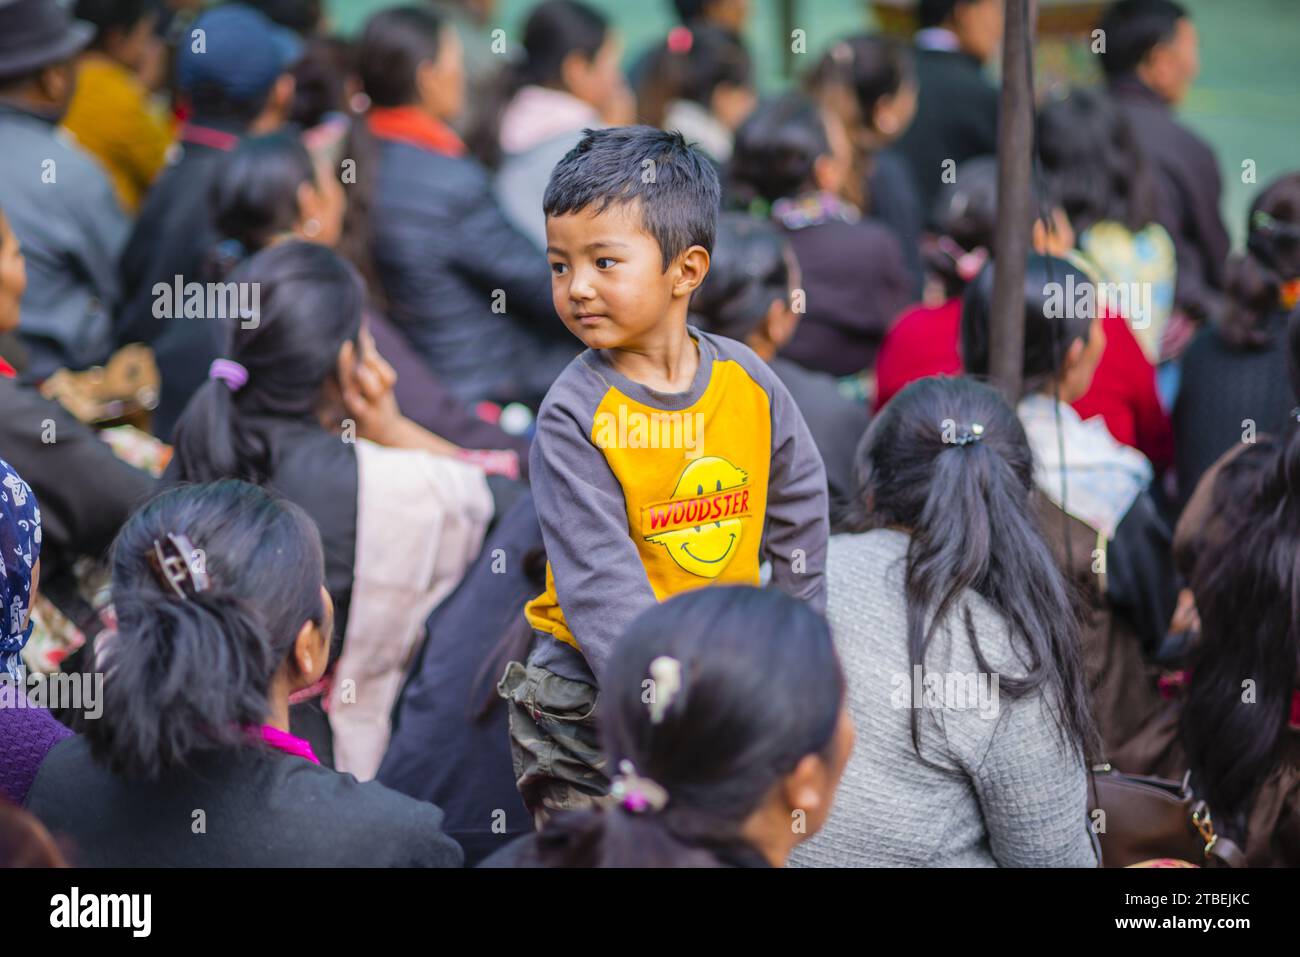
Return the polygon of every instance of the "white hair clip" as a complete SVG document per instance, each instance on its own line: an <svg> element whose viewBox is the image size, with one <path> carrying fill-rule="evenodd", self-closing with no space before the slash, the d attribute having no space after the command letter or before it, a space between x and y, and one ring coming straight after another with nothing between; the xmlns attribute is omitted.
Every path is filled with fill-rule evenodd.
<svg viewBox="0 0 1300 957"><path fill-rule="evenodd" d="M661 722L674 697L681 688L681 662L671 656L661 656L652 660L649 666L649 672L654 682L654 693L650 706L650 719L653 725Z"/></svg>

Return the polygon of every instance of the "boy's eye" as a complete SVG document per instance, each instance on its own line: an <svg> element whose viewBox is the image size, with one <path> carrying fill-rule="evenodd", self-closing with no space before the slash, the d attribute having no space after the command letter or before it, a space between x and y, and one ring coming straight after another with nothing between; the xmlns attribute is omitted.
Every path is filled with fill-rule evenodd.
<svg viewBox="0 0 1300 957"><path fill-rule="evenodd" d="M606 269L612 267L616 261L608 257L601 257L596 259L596 265L601 269Z"/></svg>
<svg viewBox="0 0 1300 957"><path fill-rule="evenodd" d="M552 262L550 265L553 275L559 276L564 274L564 273L567 268L567 264L556 262Z"/></svg>

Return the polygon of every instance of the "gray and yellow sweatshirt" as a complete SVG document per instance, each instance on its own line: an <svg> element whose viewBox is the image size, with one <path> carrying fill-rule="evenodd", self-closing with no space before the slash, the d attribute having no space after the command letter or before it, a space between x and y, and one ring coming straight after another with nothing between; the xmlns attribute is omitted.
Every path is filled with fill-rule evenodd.
<svg viewBox="0 0 1300 957"><path fill-rule="evenodd" d="M823 464L805 422L786 389L763 361L742 343L689 328L699 351L699 367L690 389L681 393L660 393L618 374L603 350L586 350L554 382L540 408L530 462L531 484L548 558L545 591L526 605L526 618L539 635L532 662L573 680L598 681L614 642L640 611L674 594L713 584L759 584L760 561L769 560L773 585L824 610L824 559L828 536L828 494Z"/></svg>

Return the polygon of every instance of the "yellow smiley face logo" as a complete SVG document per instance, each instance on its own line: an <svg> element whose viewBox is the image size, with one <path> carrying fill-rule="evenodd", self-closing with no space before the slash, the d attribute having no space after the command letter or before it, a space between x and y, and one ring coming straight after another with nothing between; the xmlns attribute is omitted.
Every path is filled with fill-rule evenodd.
<svg viewBox="0 0 1300 957"><path fill-rule="evenodd" d="M740 519L749 513L747 473L724 459L708 455L689 464L682 473L670 499L645 508L645 540L664 546L672 560L683 570L700 577L714 579L720 575L736 552L741 541L743 527Z"/></svg>

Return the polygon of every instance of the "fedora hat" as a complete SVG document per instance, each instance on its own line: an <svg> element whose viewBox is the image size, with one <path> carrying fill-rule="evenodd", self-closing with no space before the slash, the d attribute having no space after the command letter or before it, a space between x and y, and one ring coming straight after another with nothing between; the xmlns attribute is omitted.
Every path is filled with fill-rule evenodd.
<svg viewBox="0 0 1300 957"><path fill-rule="evenodd" d="M58 0L0 0L0 79L12 79L71 58L81 51L93 38L95 31L93 25L73 18Z"/></svg>

